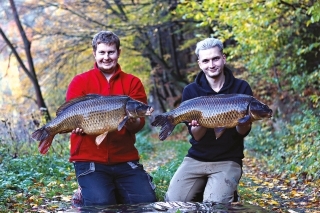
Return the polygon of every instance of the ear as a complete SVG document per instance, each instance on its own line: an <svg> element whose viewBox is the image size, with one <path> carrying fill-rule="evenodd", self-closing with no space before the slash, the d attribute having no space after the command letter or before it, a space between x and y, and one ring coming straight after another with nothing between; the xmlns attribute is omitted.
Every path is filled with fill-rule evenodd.
<svg viewBox="0 0 320 213"><path fill-rule="evenodd" d="M95 59L96 56L96 52L95 51L92 52Z"/></svg>

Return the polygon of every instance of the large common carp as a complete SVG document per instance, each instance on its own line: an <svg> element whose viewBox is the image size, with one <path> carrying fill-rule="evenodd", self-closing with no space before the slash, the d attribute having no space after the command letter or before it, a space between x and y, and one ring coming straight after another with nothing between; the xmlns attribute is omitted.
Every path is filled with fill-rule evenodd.
<svg viewBox="0 0 320 213"><path fill-rule="evenodd" d="M39 141L39 149L40 153L45 154L49 148L55 135L59 133L66 133L70 132L74 129L79 128L83 129L84 133L91 135L98 135L96 138L96 144L99 145L109 132L122 129L128 119L151 115L153 108L139 101L133 99L128 96L122 95L104 96L93 94L85 96L73 99L65 103L59 107L56 113L56 117L45 125L32 133L32 138Z"/></svg>
<svg viewBox="0 0 320 213"><path fill-rule="evenodd" d="M170 111L156 116L151 126L161 126L159 137L160 140L165 140L170 135L177 124L184 122L190 122L195 119L202 126L209 128L214 128L216 138L220 137L226 128L230 128L265 118L270 118L272 115L272 110L266 105L251 96L242 94L220 94L222 95L204 96L195 98L182 102L180 106Z"/></svg>

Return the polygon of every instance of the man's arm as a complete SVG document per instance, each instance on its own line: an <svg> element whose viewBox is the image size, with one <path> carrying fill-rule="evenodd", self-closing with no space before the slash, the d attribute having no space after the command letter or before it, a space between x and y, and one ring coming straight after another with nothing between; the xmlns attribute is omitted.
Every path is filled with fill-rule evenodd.
<svg viewBox="0 0 320 213"><path fill-rule="evenodd" d="M147 98L144 87L140 79L136 77L134 77L131 82L130 85L125 85L130 87L129 92L130 90L129 96L134 99L142 102L147 104ZM129 118L125 125L125 128L130 132L133 134L137 133L138 132L142 129L145 124L145 118L143 117L139 118Z"/></svg>
<svg viewBox="0 0 320 213"><path fill-rule="evenodd" d="M192 120L189 124L190 127L191 125L191 130L190 128L193 138L198 141L204 136L207 130L207 128L205 127L200 126L196 120Z"/></svg>

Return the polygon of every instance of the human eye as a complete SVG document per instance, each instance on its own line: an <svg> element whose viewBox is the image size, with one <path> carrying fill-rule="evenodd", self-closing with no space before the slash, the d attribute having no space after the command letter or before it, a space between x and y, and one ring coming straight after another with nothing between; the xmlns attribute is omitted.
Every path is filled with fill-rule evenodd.
<svg viewBox="0 0 320 213"><path fill-rule="evenodd" d="M97 52L101 55L104 55L105 53L105 51L99 51Z"/></svg>
<svg viewBox="0 0 320 213"><path fill-rule="evenodd" d="M109 50L108 55L114 55L115 53L115 51L110 51Z"/></svg>
<svg viewBox="0 0 320 213"><path fill-rule="evenodd" d="M203 61L202 59L202 63L206 64L207 63L210 61L208 59L204 59Z"/></svg>
<svg viewBox="0 0 320 213"><path fill-rule="evenodd" d="M216 61L220 60L220 57L215 57L211 60Z"/></svg>

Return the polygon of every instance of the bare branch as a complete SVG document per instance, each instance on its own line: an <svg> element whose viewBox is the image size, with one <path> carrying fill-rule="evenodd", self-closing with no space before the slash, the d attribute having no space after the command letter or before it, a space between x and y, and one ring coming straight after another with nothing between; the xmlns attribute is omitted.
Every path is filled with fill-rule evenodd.
<svg viewBox="0 0 320 213"><path fill-rule="evenodd" d="M11 43L3 31L1 27L0 28L0 33L4 40L10 48L12 52L15 56L17 60L21 67L28 76L30 79L34 79L34 76L30 73L28 69L24 64L24 63L19 55L16 50L12 43Z"/></svg>

